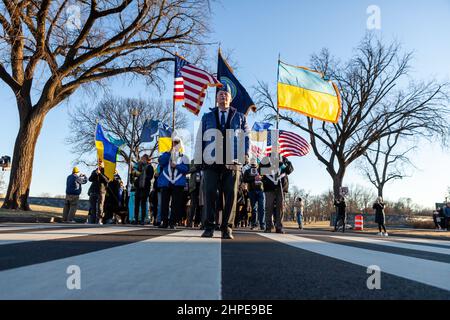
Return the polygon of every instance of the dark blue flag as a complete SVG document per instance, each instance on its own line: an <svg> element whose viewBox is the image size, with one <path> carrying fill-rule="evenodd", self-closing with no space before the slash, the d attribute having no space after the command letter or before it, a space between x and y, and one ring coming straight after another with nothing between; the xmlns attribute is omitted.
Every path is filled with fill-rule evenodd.
<svg viewBox="0 0 450 320"><path fill-rule="evenodd" d="M231 87L232 95L233 100L230 104L240 112L246 115L251 108L255 113L256 109L256 106L247 92L234 75L232 70L222 56L219 48L218 61L218 66L217 77L221 83L226 83Z"/></svg>
<svg viewBox="0 0 450 320"><path fill-rule="evenodd" d="M158 133L159 125L159 121L157 120L146 120L143 127L141 135L141 142L152 142L154 138L154 136Z"/></svg>

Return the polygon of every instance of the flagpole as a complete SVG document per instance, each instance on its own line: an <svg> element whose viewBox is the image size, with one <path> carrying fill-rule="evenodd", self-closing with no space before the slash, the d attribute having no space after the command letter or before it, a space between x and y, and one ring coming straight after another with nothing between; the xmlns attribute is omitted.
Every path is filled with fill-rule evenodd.
<svg viewBox="0 0 450 320"><path fill-rule="evenodd" d="M130 191L131 187L131 183L132 163L132 159L134 146L135 126L135 120L138 114L138 110L134 107L131 111L132 119L132 135L131 140L129 157L128 162L128 167L127 184L126 188L129 196Z"/></svg>
<svg viewBox="0 0 450 320"><path fill-rule="evenodd" d="M175 132L175 100L175 95L173 95L172 112L172 132ZM175 62L174 67L174 72L176 78L176 61ZM175 53L176 57L178 55L176 51ZM174 87L174 91L175 93L175 89ZM175 87L175 82L174 85ZM176 60L176 58L174 59Z"/></svg>
<svg viewBox="0 0 450 320"><path fill-rule="evenodd" d="M278 57L277 72L277 109L276 124L276 128L278 131L279 127L279 104L278 91L279 73L280 56L280 52Z"/></svg>

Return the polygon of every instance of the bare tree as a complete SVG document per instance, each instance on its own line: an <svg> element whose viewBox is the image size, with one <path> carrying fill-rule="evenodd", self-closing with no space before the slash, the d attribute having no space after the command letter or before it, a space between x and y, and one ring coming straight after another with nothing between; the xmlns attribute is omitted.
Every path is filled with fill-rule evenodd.
<svg viewBox="0 0 450 320"><path fill-rule="evenodd" d="M378 140L398 133L404 136L425 136L438 135L443 137L449 134L446 123L448 99L446 93L449 84L442 84L433 80L426 83L411 83L407 88L398 89L399 84L409 76L412 53L402 54L400 45L395 43L387 45L367 35L356 50L353 57L343 64L332 58L327 50L323 50L319 55L313 55L311 61L313 69L322 72L325 77L333 79L337 84L341 92L342 110L338 123L334 124L300 116L291 112L280 112L280 119L306 132L309 136L313 152L320 162L324 164L333 181L333 191L335 196L339 195L346 171L351 164L365 153ZM260 107L272 110L272 114L267 118L274 119L277 106L268 86L261 81L256 89L257 103Z"/></svg>
<svg viewBox="0 0 450 320"><path fill-rule="evenodd" d="M144 76L148 84L160 84L160 73L168 70L173 57L171 53L177 47L179 53L195 57L207 31L208 0L107 0L76 1L73 6L69 0L3 0L0 4L0 79L10 87L15 96L20 120L20 126L15 143L11 173L7 194L3 207L29 210L27 201L31 180L35 146L45 118L49 111L65 100L81 87L94 83L104 83L109 78L120 75Z"/></svg>
<svg viewBox="0 0 450 320"><path fill-rule="evenodd" d="M95 148L93 136L97 122L98 121L102 126L106 135L109 135L124 142L124 146L120 148L119 157L119 162L123 162L128 163L131 149L133 146L132 159L139 159L141 154L144 150L144 145L140 140L140 136L145 120L159 120L167 124L172 123L172 103L169 101L148 100L107 96L93 108L82 106L70 113L70 127L71 135L67 138L67 142L73 146L72 151L78 156L77 161L86 163L86 156L92 155ZM176 128L183 129L186 125L186 116L177 108L176 115ZM151 145L150 149L145 151L152 157L157 155L156 143ZM133 139L132 135L132 115L133 110L137 111L135 122L135 134Z"/></svg>
<svg viewBox="0 0 450 320"><path fill-rule="evenodd" d="M407 154L416 149L415 146L399 152L400 141L401 133L397 132L396 134L387 136L387 137L379 140L374 143L374 147L370 147L364 155L365 162L360 167L364 175L377 190L379 196L383 197L383 192L385 185L389 182L407 177L406 168L413 165L412 164Z"/></svg>

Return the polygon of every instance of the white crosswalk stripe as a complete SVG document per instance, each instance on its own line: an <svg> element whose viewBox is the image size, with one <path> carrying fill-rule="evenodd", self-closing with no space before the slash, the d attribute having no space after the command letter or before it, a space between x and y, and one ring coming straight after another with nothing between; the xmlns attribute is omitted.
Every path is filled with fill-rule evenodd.
<svg viewBox="0 0 450 320"><path fill-rule="evenodd" d="M221 242L219 238L206 239L200 238L201 231L195 230L188 230L135 243L48 262L13 269L0 272L0 299L113 299L190 300L221 299ZM81 272L81 290L68 290L66 284L69 275L65 272L70 265L79 265Z"/></svg>
<svg viewBox="0 0 450 320"><path fill-rule="evenodd" d="M428 246L430 245L411 244L402 242L398 242L393 240L387 240L389 241L384 240L366 237L339 236L330 236L330 238L343 239L359 242L372 244L383 245L383 246L399 248L404 249L415 250L427 252L437 253L439 254L450 255L450 247L449 249L438 247Z"/></svg>
<svg viewBox="0 0 450 320"><path fill-rule="evenodd" d="M95 299L206 300L222 298L222 264L229 259L229 252L222 257L222 241L218 231L212 239L200 238L202 230L156 230L152 228L113 226L88 226L34 225L30 226L10 225L1 227L12 232L0 233L0 247L5 253L3 271L0 271L0 299ZM450 279L450 264L447 258L450 254L445 241L411 238L378 238L371 236L343 235L314 233L300 234L270 234L236 231L236 240L228 243L241 246L250 234L256 242L261 237L299 249L366 268L372 265L378 265L384 273L450 292L450 282L442 279ZM49 252L16 261L14 253L5 245L17 243L20 254L27 253L27 242L35 242L34 247L39 247L38 241L68 239L81 236L72 251L65 252L61 242L46 243L44 248L50 248ZM72 265L79 266L81 271L81 290L69 290L66 284L68 277L67 268ZM108 238L108 234L114 235L131 231L126 237ZM107 246L96 244L96 239L107 239ZM394 253L387 252L388 248L397 248ZM121 241L121 245L113 245L116 239ZM245 264L235 270L246 269ZM83 237L89 237L89 241L83 241ZM407 250L420 251L413 254Z"/></svg>
<svg viewBox="0 0 450 320"><path fill-rule="evenodd" d="M260 235L270 239L276 241L298 248L365 267L376 265L380 267L383 272L414 281L449 291L450 291L450 281L443 281L443 279L450 279L450 264L434 261L377 251L358 248L321 241L314 239L291 235L269 234L260 233Z"/></svg>
<svg viewBox="0 0 450 320"><path fill-rule="evenodd" d="M80 228L80 227L63 230L59 229L55 230L31 231L31 232L3 233L0 233L0 245L11 244L32 241L55 240L60 239L71 238L90 235L98 235L112 233L117 233L136 230L140 230L139 228L127 227L108 227L92 227Z"/></svg>

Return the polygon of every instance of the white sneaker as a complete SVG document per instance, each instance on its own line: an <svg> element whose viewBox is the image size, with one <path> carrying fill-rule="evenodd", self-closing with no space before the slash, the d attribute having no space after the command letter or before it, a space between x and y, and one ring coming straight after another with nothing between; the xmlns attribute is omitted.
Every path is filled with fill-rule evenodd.
<svg viewBox="0 0 450 320"><path fill-rule="evenodd" d="M388 237L388 233L386 231L383 235L386 237Z"/></svg>
<svg viewBox="0 0 450 320"><path fill-rule="evenodd" d="M380 232L376 235L379 236L383 236L383 233Z"/></svg>

